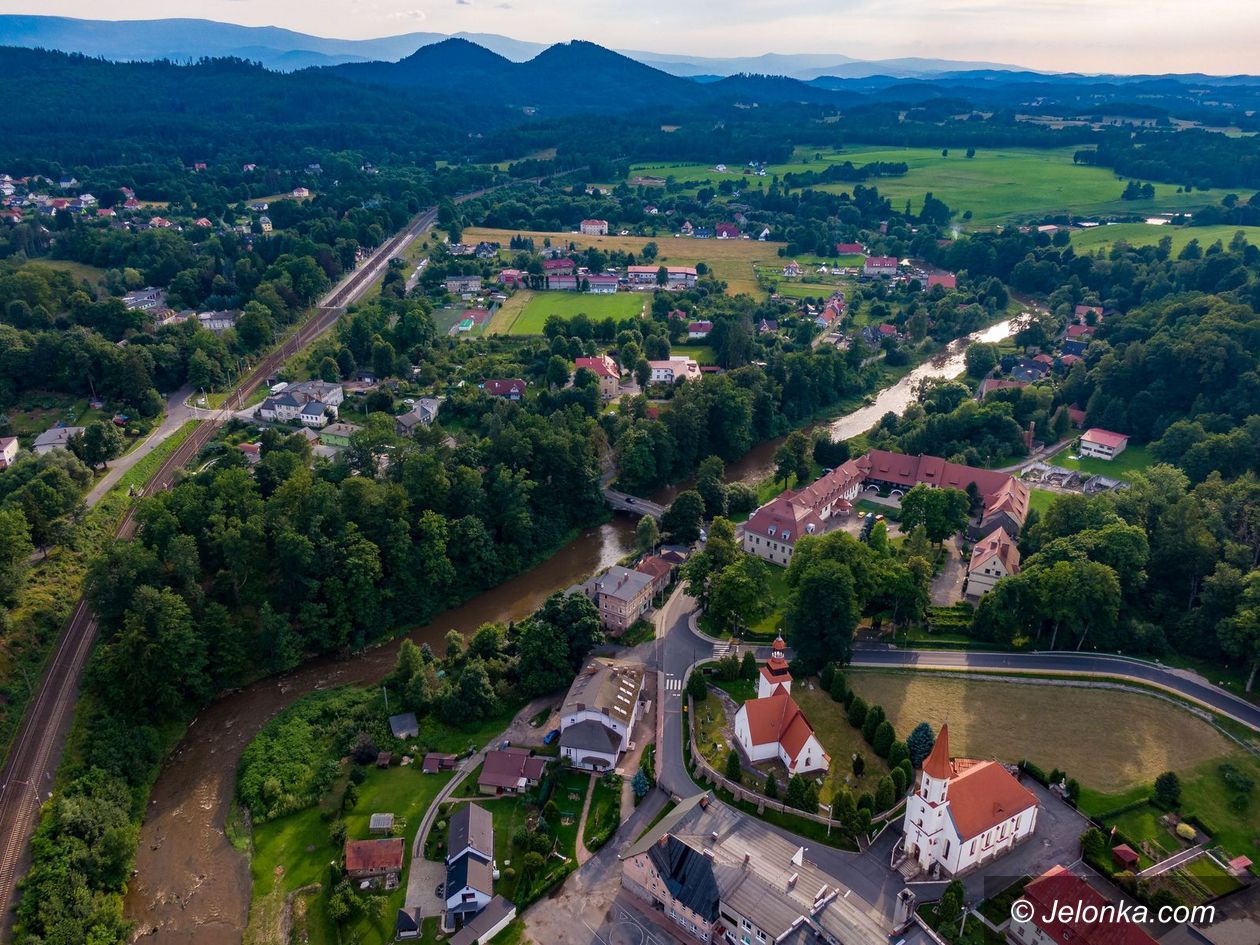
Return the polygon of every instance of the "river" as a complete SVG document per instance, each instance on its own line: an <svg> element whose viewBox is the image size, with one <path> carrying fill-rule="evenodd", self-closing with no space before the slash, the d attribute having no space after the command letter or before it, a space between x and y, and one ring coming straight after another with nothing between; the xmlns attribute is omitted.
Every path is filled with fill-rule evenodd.
<svg viewBox="0 0 1260 945"><path fill-rule="evenodd" d="M376 683L392 669L399 639L352 658L319 658L282 677L266 679L224 695L198 714L181 743L166 761L155 784L141 832L134 876L125 902L126 917L137 925L137 935L156 945L240 945L252 895L248 861L229 844L222 829L233 798L236 769L245 746L273 716L308 692L342 685ZM582 534L538 566L448 612L409 634L411 640L438 645L452 628L469 635L484 623L520 619L535 609L551 593L569 586L622 558L633 546L634 520L620 514L610 523ZM888 411L902 413L914 399L914 384L925 378L958 376L963 370L965 346L972 341L997 342L1010 335L1011 323L1006 320L951 344L945 351L876 395L872 403L831 422L832 435L842 439L867 431ZM781 439L758 446L726 470L729 480L756 482L773 473L773 456ZM668 502L668 493L655 497Z"/></svg>

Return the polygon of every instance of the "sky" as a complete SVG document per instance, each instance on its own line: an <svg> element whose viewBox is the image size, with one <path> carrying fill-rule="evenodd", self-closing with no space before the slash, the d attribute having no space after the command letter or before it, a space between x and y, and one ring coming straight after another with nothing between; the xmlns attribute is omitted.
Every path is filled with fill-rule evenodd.
<svg viewBox="0 0 1260 945"><path fill-rule="evenodd" d="M726 57L779 53L828 53L864 59L912 56L1015 64L1043 70L1124 73L1201 72L1227 74L1260 71L1260 0L943 0L526 0L199 0L174 5L168 0L40 0L34 10L30 0L0 0L0 13L34 13L98 19L142 19L178 16L203 18L255 26L272 25L328 37L365 38L409 32L488 32L544 43L583 38L612 48Z"/></svg>

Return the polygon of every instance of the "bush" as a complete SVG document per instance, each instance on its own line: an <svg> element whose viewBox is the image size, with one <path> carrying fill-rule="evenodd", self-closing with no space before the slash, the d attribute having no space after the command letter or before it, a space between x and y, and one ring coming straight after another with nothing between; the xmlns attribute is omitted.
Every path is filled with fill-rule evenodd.
<svg viewBox="0 0 1260 945"><path fill-rule="evenodd" d="M738 752L733 749L728 752L725 767L725 774L727 779L737 784L741 782L742 774L742 766Z"/></svg>
<svg viewBox="0 0 1260 945"><path fill-rule="evenodd" d="M1197 838L1197 833L1193 826L1183 821L1177 824L1175 831L1178 836L1183 839L1189 841L1193 841Z"/></svg>
<svg viewBox="0 0 1260 945"><path fill-rule="evenodd" d="M856 777L860 777L863 773L865 768L865 763L864 756L859 753L855 753L852 759L852 769L853 773Z"/></svg>
<svg viewBox="0 0 1260 945"><path fill-rule="evenodd" d="M890 749L895 739L895 734L892 724L885 719L876 727L872 744L873 749L878 756L888 758Z"/></svg>
<svg viewBox="0 0 1260 945"><path fill-rule="evenodd" d="M772 771L767 777L764 788L764 793L767 798L773 800L778 798L778 790L777 781Z"/></svg>
<svg viewBox="0 0 1260 945"><path fill-rule="evenodd" d="M702 702L707 698L708 692L708 687L701 670L695 669L689 678L687 688L688 694L697 702Z"/></svg>
<svg viewBox="0 0 1260 945"><path fill-rule="evenodd" d="M909 758L909 753L905 743L899 740L894 740L890 746L887 756L887 761L891 767L896 767L900 765L902 761L907 761Z"/></svg>
<svg viewBox="0 0 1260 945"><path fill-rule="evenodd" d="M875 800L874 795L870 792L863 792L859 797L857 803L858 810L864 810L869 813L874 811L875 807Z"/></svg>
<svg viewBox="0 0 1260 945"><path fill-rule="evenodd" d="M819 676L819 683L822 690L830 693L836 671L836 667L834 663L827 663L822 669Z"/></svg>
<svg viewBox="0 0 1260 945"><path fill-rule="evenodd" d="M868 710L867 702L859 696L855 696L849 706L848 711L848 722L855 728L861 728L867 716Z"/></svg>
<svg viewBox="0 0 1260 945"><path fill-rule="evenodd" d="M896 796L895 787L890 777L886 776L881 778L877 784L875 795L875 809L878 811L885 811L892 807Z"/></svg>
<svg viewBox="0 0 1260 945"><path fill-rule="evenodd" d="M826 690L834 701L844 704L848 701L851 702L852 698L846 679L843 673L837 670L833 673Z"/></svg>
<svg viewBox="0 0 1260 945"><path fill-rule="evenodd" d="M884 722L886 717L883 708L879 705L871 706L867 713L862 724L862 731L863 737L868 743L873 745L874 735L879 725Z"/></svg>
<svg viewBox="0 0 1260 945"><path fill-rule="evenodd" d="M892 780L897 796L901 797L905 795L908 784L906 773L901 767L895 767L891 769L889 776Z"/></svg>
<svg viewBox="0 0 1260 945"><path fill-rule="evenodd" d="M906 741L909 757L913 767L920 767L931 752L935 742L935 736L929 724L925 721L919 723L913 730Z"/></svg>
<svg viewBox="0 0 1260 945"><path fill-rule="evenodd" d="M1179 779L1175 772L1167 771L1156 777L1154 788L1153 802L1158 806L1168 809L1175 808L1179 802L1181 788Z"/></svg>

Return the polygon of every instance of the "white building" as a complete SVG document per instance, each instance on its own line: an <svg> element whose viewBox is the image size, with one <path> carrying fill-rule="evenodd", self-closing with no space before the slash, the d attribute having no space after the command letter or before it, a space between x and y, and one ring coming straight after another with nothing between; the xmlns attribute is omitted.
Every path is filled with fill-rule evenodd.
<svg viewBox="0 0 1260 945"><path fill-rule="evenodd" d="M919 787L908 800L904 824L904 850L925 872L947 876L960 875L1011 850L1015 845L1032 836L1036 826L1038 799L998 762L949 758L948 725L943 725L929 757L924 762Z"/></svg>
<svg viewBox="0 0 1260 945"><path fill-rule="evenodd" d="M6 468L14 464L19 450L19 445L16 437L0 437L0 469Z"/></svg>
<svg viewBox="0 0 1260 945"><path fill-rule="evenodd" d="M43 455L56 449L63 449L68 448L70 437L82 433L84 428L80 427L55 427L42 433L33 441L32 450L37 455Z"/></svg>
<svg viewBox="0 0 1260 945"><path fill-rule="evenodd" d="M830 757L823 748L814 731L790 693L792 680L783 655L784 641L779 637L774 643L771 657L761 671L758 682L758 698L749 700L738 710L735 722L735 737L745 755L754 763L777 760L786 767L789 775L829 770Z"/></svg>
<svg viewBox="0 0 1260 945"><path fill-rule="evenodd" d="M574 766L598 770L613 769L622 752L628 749L639 706L639 696L643 685L644 671L640 665L604 658L594 658L574 681L561 708L561 755L571 761Z"/></svg>
<svg viewBox="0 0 1260 945"><path fill-rule="evenodd" d="M684 356L672 356L666 360L650 361L649 365L651 369L650 383L658 383L673 384L677 379L692 380L699 379L700 375L699 365L694 359Z"/></svg>
<svg viewBox="0 0 1260 945"><path fill-rule="evenodd" d="M1099 428L1091 428L1082 435L1080 441L1080 454L1084 456L1111 461L1127 449L1128 436Z"/></svg>
<svg viewBox="0 0 1260 945"><path fill-rule="evenodd" d="M609 224L606 220L594 219L586 219L581 221L580 226L580 231L583 235L596 236L607 236Z"/></svg>
<svg viewBox="0 0 1260 945"><path fill-rule="evenodd" d="M1000 579L1020 572L1020 552L1014 542L1004 529L999 527L974 546L968 568L966 592L969 597L980 597L987 593Z"/></svg>
<svg viewBox="0 0 1260 945"><path fill-rule="evenodd" d="M871 256L866 258L863 265L863 276L867 278L894 278L898 273L898 261L895 257L877 256Z"/></svg>

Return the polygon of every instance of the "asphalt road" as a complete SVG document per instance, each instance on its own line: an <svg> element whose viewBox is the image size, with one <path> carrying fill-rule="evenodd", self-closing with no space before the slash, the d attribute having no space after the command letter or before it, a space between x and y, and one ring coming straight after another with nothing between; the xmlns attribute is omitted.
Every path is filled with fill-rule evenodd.
<svg viewBox="0 0 1260 945"><path fill-rule="evenodd" d="M0 777L0 938L8 937L18 879L26 869L29 853L29 841L37 823L39 808L50 795L79 692L79 684L97 629L96 618L81 598L55 649L39 688L31 702ZM226 400L223 409L204 422L171 454L142 492L147 496L170 486L177 472L196 456L227 418L291 356L333 326L348 306L360 300L386 268L390 259L401 254L416 238L434 225L438 211L433 207L414 218L408 227L384 243L358 268L330 290L311 317L279 347L261 360L241 381ZM129 538L134 534L133 506L125 513L114 534L120 538ZM458 198L465 201L483 191Z"/></svg>

